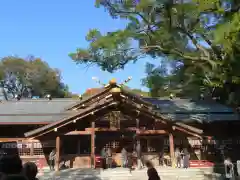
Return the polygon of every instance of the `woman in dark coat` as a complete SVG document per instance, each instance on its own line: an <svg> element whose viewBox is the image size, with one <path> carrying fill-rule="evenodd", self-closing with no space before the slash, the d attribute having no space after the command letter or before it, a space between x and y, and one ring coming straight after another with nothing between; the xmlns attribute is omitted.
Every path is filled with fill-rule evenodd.
<svg viewBox="0 0 240 180"><path fill-rule="evenodd" d="M156 170L153 166L153 164L149 161L146 162L146 167L148 168L147 172L148 178L148 180L160 180L160 178Z"/></svg>

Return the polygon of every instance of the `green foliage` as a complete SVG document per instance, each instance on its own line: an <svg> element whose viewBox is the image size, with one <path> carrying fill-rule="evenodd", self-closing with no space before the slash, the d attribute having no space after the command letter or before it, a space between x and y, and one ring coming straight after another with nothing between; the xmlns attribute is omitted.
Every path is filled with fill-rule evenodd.
<svg viewBox="0 0 240 180"><path fill-rule="evenodd" d="M182 87L182 89L189 89L182 92L203 92L209 95L220 96L223 102L227 101L229 92L236 92L239 88L240 48L239 32L240 28L240 1L232 0L192 0L186 1L182 0L178 1L168 0L141 0L138 5L132 3L132 0L128 0L123 3L118 3L118 1L102 1L96 0L96 7L102 7L106 9L111 17L127 20L128 23L125 29L115 31L104 34L95 29L90 31L86 38L90 46L86 49L82 48L71 54L71 56L77 63L92 64L98 65L104 70L111 72L124 67L127 63L136 61L144 55L149 55L153 57L160 57L182 63L175 72L174 76L171 76L171 83L179 90L182 84L187 84L188 88ZM166 77L154 72L154 77L151 73L144 81L144 84L154 91L155 95L159 94L156 89L165 85L165 81ZM182 81L179 83L177 76L181 77ZM138 48L134 45L138 43Z"/></svg>
<svg viewBox="0 0 240 180"><path fill-rule="evenodd" d="M59 70L50 68L48 64L40 59L33 57L29 57L28 59L24 59L19 57L13 57L9 56L11 57L6 57L1 59L0 64L0 77L5 86L8 90L13 96L20 95L26 97L31 96L38 96L42 97L46 95L46 94L50 94L54 97L69 97L70 93L69 92L68 86L61 82L61 75Z"/></svg>
<svg viewBox="0 0 240 180"><path fill-rule="evenodd" d="M168 75L167 70L167 66L162 61L161 65L157 67L156 68L153 64L147 63L145 68L145 72L147 76L146 78L142 79L142 84L150 89L150 95L153 97L165 96L169 95L168 87L169 83Z"/></svg>

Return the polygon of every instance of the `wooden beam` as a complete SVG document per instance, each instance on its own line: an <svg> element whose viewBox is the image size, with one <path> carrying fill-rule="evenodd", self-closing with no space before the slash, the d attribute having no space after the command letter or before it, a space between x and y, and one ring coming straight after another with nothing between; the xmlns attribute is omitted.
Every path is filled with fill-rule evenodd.
<svg viewBox="0 0 240 180"><path fill-rule="evenodd" d="M124 132L130 131L136 131L136 134L139 135L151 135L164 134L168 134L168 132L164 130L138 130L135 128L129 128ZM91 130L92 132L91 128L86 128L86 130L84 131L71 131L65 134L66 135L90 135L92 134ZM106 128L95 128L94 131L97 132L123 132L125 131L123 130L114 129Z"/></svg>
<svg viewBox="0 0 240 180"><path fill-rule="evenodd" d="M14 141L27 142L41 142L39 140L26 138L0 138L0 142L10 142Z"/></svg>
<svg viewBox="0 0 240 180"><path fill-rule="evenodd" d="M60 138L58 135L56 138L56 171L58 172L59 171L60 157Z"/></svg>
<svg viewBox="0 0 240 180"><path fill-rule="evenodd" d="M89 102L92 103L96 102L96 100L103 99L103 96L105 96L109 94L109 89L111 88L106 88L104 89L103 89L97 93L93 95L92 95L86 99L83 100L77 103L66 108L64 109L67 110L71 110L75 108L77 108L82 105L84 104L88 104ZM95 101L91 101L94 99L95 99ZM99 99L96 98L99 97Z"/></svg>
<svg viewBox="0 0 240 180"><path fill-rule="evenodd" d="M130 127L122 129L114 128L95 128L93 129L97 132L101 131L100 132L102 131L105 132L111 131L110 132L112 131L115 132L116 131L120 132L129 131L136 131L136 128L134 127ZM85 128L85 131L87 131L91 132L92 128Z"/></svg>
<svg viewBox="0 0 240 180"><path fill-rule="evenodd" d="M137 130L137 132L135 132L139 135L145 135L150 134L148 135L152 134L154 135L155 134L167 134L168 132L164 130Z"/></svg>
<svg viewBox="0 0 240 180"><path fill-rule="evenodd" d="M50 121L48 122L0 122L0 125L46 125L52 123ZM18 117L13 117L16 118Z"/></svg>
<svg viewBox="0 0 240 180"><path fill-rule="evenodd" d="M71 131L65 134L66 135L91 135L91 131Z"/></svg>
<svg viewBox="0 0 240 180"><path fill-rule="evenodd" d="M137 138L142 139L147 139L145 140L150 139L159 139L163 136L159 136L158 134L149 136L147 135L143 135L137 136Z"/></svg>
<svg viewBox="0 0 240 180"><path fill-rule="evenodd" d="M95 164L95 122L93 121L91 125L92 126L91 137L91 163L92 167L96 168L94 167L96 167Z"/></svg>
<svg viewBox="0 0 240 180"><path fill-rule="evenodd" d="M15 141L19 141L28 140L26 138L0 138L0 142L6 142Z"/></svg>
<svg viewBox="0 0 240 180"><path fill-rule="evenodd" d="M168 134L168 131L164 130L140 130L142 129L137 130L137 128L133 128L129 127L131 128L126 128L122 130L121 129L113 128L94 128L94 132L121 132L136 131L136 134L139 135L151 135L164 134ZM85 131L71 131L65 134L66 135L91 135L92 133L92 128L86 128ZM196 137L200 138L202 137L198 135L190 132L184 129L179 127L175 127L175 129L180 131L191 135ZM6 138L4 141L6 142L9 141L13 141ZM1 138L0 141L1 143Z"/></svg>
<svg viewBox="0 0 240 180"><path fill-rule="evenodd" d="M168 133L167 131L163 130L145 130L139 129L136 127L131 127L123 129L111 128L95 128L93 129L97 132L102 132L100 131L107 132L117 132L132 131L136 131L137 134L164 134ZM91 132L92 128L85 128L85 131L90 132ZM72 131L72 134L74 134L74 131ZM82 132L84 132L83 130Z"/></svg>
<svg viewBox="0 0 240 180"><path fill-rule="evenodd" d="M114 128L94 128L94 131L120 131L120 129ZM87 131L91 132L92 130L92 128L85 128L85 131Z"/></svg>
<svg viewBox="0 0 240 180"><path fill-rule="evenodd" d="M179 126L194 132L198 132L196 133L201 134L203 133L203 130L192 126L190 126L186 124L178 122L174 123Z"/></svg>
<svg viewBox="0 0 240 180"><path fill-rule="evenodd" d="M186 130L183 128L175 126L174 128L180 131L185 133L199 138L201 139L203 138L199 135L195 133L190 132Z"/></svg>

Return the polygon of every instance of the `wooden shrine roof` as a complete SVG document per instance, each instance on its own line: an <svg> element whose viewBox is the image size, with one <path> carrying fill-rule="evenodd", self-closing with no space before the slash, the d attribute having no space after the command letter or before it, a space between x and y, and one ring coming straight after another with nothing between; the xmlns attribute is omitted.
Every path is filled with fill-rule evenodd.
<svg viewBox="0 0 240 180"><path fill-rule="evenodd" d="M148 116L151 118L166 124L166 123L179 129L184 129L185 132L194 134L196 133L201 135L202 131L196 128L190 126L183 123L178 123L173 121L169 118L163 117L155 105L144 100L141 96L137 96L121 88L117 85L113 85L115 86L105 88L108 90L99 92L97 97L96 95L86 100L82 101L68 109L72 112L72 115L68 117L58 121L26 133L25 134L26 137L37 137L50 132L55 131L55 129L61 128L71 123L75 123L74 121L82 120L87 117L93 115L97 112L102 110L108 107L113 106L117 107L119 104L123 104L130 109L140 113Z"/></svg>

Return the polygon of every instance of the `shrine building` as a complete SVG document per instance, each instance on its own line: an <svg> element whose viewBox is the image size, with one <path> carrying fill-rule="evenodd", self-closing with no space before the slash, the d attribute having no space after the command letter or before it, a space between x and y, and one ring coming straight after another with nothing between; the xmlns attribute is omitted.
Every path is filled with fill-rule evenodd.
<svg viewBox="0 0 240 180"><path fill-rule="evenodd" d="M140 142L144 159L149 159L153 161L156 166L159 162L159 154L164 151L164 157L167 161L169 166L174 166L174 152L176 148L188 148L193 162L204 160L215 163L222 161L222 151L233 160L239 158L239 139L240 116L233 109L217 103L213 101L201 100L195 100L175 98L149 98L134 94L129 90L123 87L114 80L111 80L108 84L96 93L84 99L56 99L52 98L44 99L31 99L7 100L3 87L0 93L0 135L1 149L6 153L18 153L24 162L29 161L35 161L41 159L46 167L48 156L52 148L56 148L57 156L57 171L61 163L66 162L69 167L92 167L96 165L95 158L100 155L100 151L104 147L112 149L114 162L116 166L120 165L120 152L124 146L130 154L135 148L136 142Z"/></svg>

